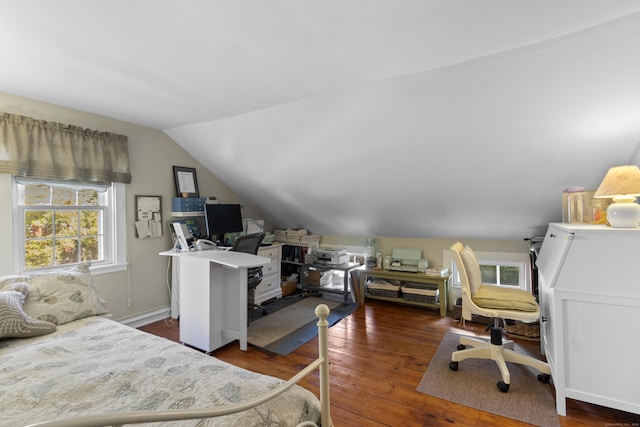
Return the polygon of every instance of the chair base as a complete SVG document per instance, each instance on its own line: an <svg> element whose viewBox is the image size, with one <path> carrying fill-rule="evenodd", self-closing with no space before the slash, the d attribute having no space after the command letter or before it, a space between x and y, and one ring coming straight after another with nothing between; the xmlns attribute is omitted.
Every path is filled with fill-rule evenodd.
<svg viewBox="0 0 640 427"><path fill-rule="evenodd" d="M492 327L492 338L491 342L465 336L461 336L458 351L453 352L450 365L451 370L457 370L457 362L472 358L495 361L500 370L502 378L502 382L498 384L498 388L504 392L508 391L510 383L510 374L506 362L515 363L531 367L539 371L542 375L538 375L538 379L547 383L550 375L550 369L547 363L532 357L518 353L513 350L513 342L509 341L503 343L501 339L502 329L498 328Z"/></svg>

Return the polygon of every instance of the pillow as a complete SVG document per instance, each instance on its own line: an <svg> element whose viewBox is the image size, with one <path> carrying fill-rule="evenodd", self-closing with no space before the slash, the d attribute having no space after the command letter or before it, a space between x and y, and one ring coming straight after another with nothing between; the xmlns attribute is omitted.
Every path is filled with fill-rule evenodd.
<svg viewBox="0 0 640 427"><path fill-rule="evenodd" d="M469 246L465 246L465 248L460 252L461 256L467 275L470 287L471 294L472 298L476 293L482 284L482 280L481 271L475 255L473 251Z"/></svg>
<svg viewBox="0 0 640 427"><path fill-rule="evenodd" d="M4 291L0 291L0 339L7 338L18 338L33 337L48 334L56 330L56 326L50 322L33 319L24 312L23 305L29 293L29 289L26 283L21 282L11 285L12 290Z"/></svg>
<svg viewBox="0 0 640 427"><path fill-rule="evenodd" d="M33 318L50 322L57 325L61 325L71 321L94 315L109 314L105 303L99 296L92 279L89 268L90 263L82 263L69 270L60 270L49 272L34 273L18 276L7 276L0 279L0 291L12 283L22 281L28 283L30 294L24 305L24 311Z"/></svg>
<svg viewBox="0 0 640 427"><path fill-rule="evenodd" d="M508 288L492 285L485 285L480 287L472 299L477 305L483 308L501 309L530 312L534 312L538 309L538 305L533 295L520 289Z"/></svg>

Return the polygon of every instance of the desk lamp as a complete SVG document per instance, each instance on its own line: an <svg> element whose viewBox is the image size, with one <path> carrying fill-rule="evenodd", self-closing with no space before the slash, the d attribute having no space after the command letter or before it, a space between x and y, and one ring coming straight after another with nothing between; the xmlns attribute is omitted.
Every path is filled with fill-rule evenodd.
<svg viewBox="0 0 640 427"><path fill-rule="evenodd" d="M607 218L610 225L615 228L637 228L640 223L640 205L634 203L636 197L640 196L640 169L635 165L625 165L610 168L593 197L598 198L613 198L613 203L607 208Z"/></svg>

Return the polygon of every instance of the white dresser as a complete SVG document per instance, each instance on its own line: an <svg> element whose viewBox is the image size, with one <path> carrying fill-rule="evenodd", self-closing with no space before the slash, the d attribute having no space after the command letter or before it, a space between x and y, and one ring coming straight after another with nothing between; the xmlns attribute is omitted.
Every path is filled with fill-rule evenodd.
<svg viewBox="0 0 640 427"><path fill-rule="evenodd" d="M258 255L271 259L271 263L263 267L263 278L260 284L254 290L253 294L250 293L248 297L249 302L255 304L261 304L265 301L276 298L282 298L282 290L280 285L282 245L277 243L272 245L259 247Z"/></svg>
<svg viewBox="0 0 640 427"><path fill-rule="evenodd" d="M606 226L590 225L550 224L537 259L541 313L541 347L549 362L556 393L557 414L566 415L566 397L640 414L640 229L614 229Z"/></svg>

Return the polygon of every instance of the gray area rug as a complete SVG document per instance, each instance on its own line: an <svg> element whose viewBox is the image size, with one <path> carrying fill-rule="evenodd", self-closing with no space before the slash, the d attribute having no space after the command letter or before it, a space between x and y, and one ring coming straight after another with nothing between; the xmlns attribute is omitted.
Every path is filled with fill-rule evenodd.
<svg viewBox="0 0 640 427"><path fill-rule="evenodd" d="M326 304L330 310L330 314L327 320L331 326L354 311L358 307L357 303L345 305L341 302L315 297L307 297L305 298L297 298L285 306L272 313L271 305L265 305L270 314L258 318L250 323L247 330L247 340L249 344L269 353L286 355L317 336L317 318L315 314L315 307L320 304Z"/></svg>
<svg viewBox="0 0 640 427"><path fill-rule="evenodd" d="M507 363L512 380L508 393L501 393L495 384L502 379L496 363L490 360L469 359L459 362L459 368L457 372L448 369L452 354L459 342L459 334L448 332L444 338L417 388L419 392L448 400L460 404L516 420L539 426L550 427L560 426L555 404L555 398L550 384L545 384L537 380L538 370L517 364ZM514 350L539 358L539 343L523 346L516 343Z"/></svg>

